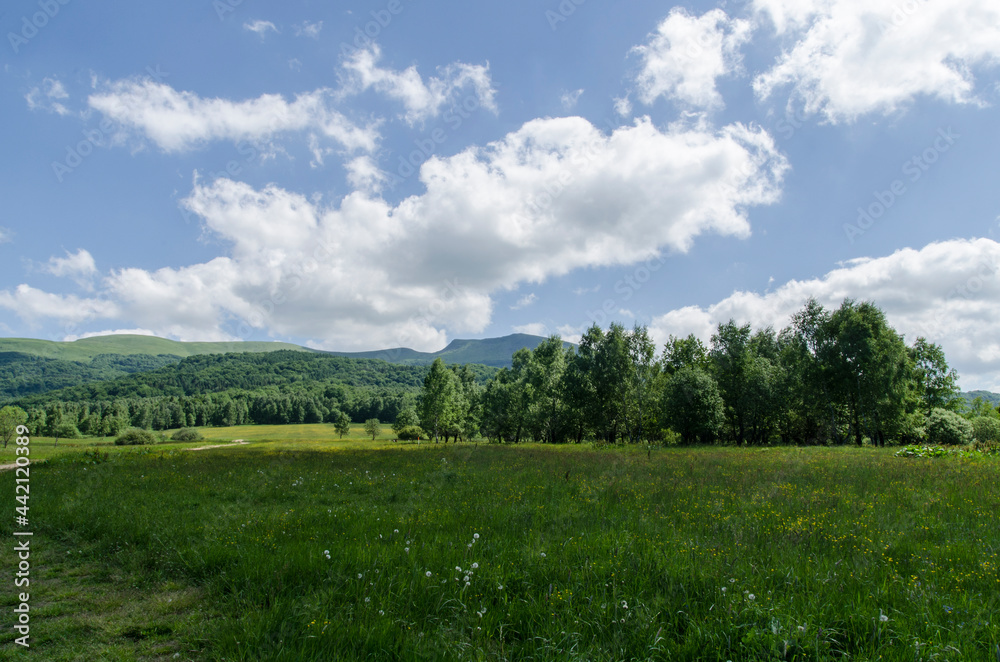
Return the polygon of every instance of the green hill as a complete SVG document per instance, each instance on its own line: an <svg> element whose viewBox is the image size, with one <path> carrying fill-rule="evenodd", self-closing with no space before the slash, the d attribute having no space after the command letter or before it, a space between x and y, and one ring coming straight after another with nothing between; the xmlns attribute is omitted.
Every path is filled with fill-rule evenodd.
<svg viewBox="0 0 1000 662"><path fill-rule="evenodd" d="M445 348L437 352L420 352L406 348L401 348L364 352L328 352L333 355L355 358L379 359L392 363L404 365L430 365L437 357L449 364L478 364L496 367L510 366L513 354L520 349L525 348L532 350L546 338L525 334L514 334L503 337L486 339L455 339ZM570 342L563 345L569 348Z"/></svg>
<svg viewBox="0 0 1000 662"><path fill-rule="evenodd" d="M967 402L971 403L974 399L978 397L989 403L994 407L1000 406L1000 394L981 390L959 393L959 397L964 398Z"/></svg>
<svg viewBox="0 0 1000 662"><path fill-rule="evenodd" d="M266 352L282 350L315 351L296 345L287 343L251 341L243 342L181 342L150 336L121 334L94 337L68 342L15 338L0 338L0 352L11 352L48 358L72 361L89 361L101 355L115 354L120 355L170 355L184 358L197 355L242 352Z"/></svg>

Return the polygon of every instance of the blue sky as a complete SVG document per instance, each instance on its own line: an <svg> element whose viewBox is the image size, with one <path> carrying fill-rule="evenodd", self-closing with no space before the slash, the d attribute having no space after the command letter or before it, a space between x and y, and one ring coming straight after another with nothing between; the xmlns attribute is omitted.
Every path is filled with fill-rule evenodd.
<svg viewBox="0 0 1000 662"><path fill-rule="evenodd" d="M0 163L0 335L62 340L112 332L149 333L182 340L278 339L325 349L356 350L403 346L435 351L454 338L501 336L517 331L575 339L592 323L646 324L657 341L692 332L708 340L716 324L730 319L781 328L811 295L832 309L846 297L876 301L910 343L920 335L943 345L965 388L1000 389L1000 201L996 155L1000 152L1000 8L991 0L771 0L677 4L575 0L442 5L405 0L358 3L207 0L105 7L74 0L10 0L0 12L3 159Z"/></svg>

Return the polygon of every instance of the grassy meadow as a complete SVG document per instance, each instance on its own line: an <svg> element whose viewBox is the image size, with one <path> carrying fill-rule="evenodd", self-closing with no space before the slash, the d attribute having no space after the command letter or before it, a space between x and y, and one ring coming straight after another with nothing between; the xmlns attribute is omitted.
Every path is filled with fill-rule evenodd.
<svg viewBox="0 0 1000 662"><path fill-rule="evenodd" d="M865 448L661 449L391 443L391 431L373 443L358 427L342 442L323 426L202 430L207 441L142 449L68 448L31 469L32 649L20 650L9 627L0 636L0 658L51 660L834 660L997 660L1000 635L1000 462L970 458L902 459L887 450ZM179 449L237 439L250 444L188 453ZM13 510L14 474L5 471L0 478ZM0 593L6 612L15 605L14 587Z"/></svg>

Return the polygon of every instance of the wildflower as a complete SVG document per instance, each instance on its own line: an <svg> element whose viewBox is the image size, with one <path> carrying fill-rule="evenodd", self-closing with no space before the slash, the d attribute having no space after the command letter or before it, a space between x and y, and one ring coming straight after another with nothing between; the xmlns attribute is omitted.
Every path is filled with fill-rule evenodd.
<svg viewBox="0 0 1000 662"><path fill-rule="evenodd" d="M432 572L430 571L428 571L425 573L428 578L432 576Z"/></svg>
<svg viewBox="0 0 1000 662"><path fill-rule="evenodd" d="M546 554L543 552L541 552L540 555L543 559L544 558L546 557Z"/></svg>
<svg viewBox="0 0 1000 662"><path fill-rule="evenodd" d="M455 568L456 572L461 573L462 571L461 567L457 566Z"/></svg>
<svg viewBox="0 0 1000 662"><path fill-rule="evenodd" d="M404 550L407 554L409 551L409 547L405 547Z"/></svg>
<svg viewBox="0 0 1000 662"><path fill-rule="evenodd" d="M399 530L398 532L398 529L394 529L394 534L398 534Z"/></svg>
<svg viewBox="0 0 1000 662"><path fill-rule="evenodd" d="M722 593L725 593L727 591L726 587L722 587L721 589Z"/></svg>
<svg viewBox="0 0 1000 662"><path fill-rule="evenodd" d="M360 573L358 575L358 579L362 579L363 575L364 574Z"/></svg>
<svg viewBox="0 0 1000 662"><path fill-rule="evenodd" d="M498 586L498 590L503 590L504 588L502 584L499 584Z"/></svg>
<svg viewBox="0 0 1000 662"><path fill-rule="evenodd" d="M889 619L889 617L880 611L880 615L879 618L880 622L887 622Z"/></svg>
<svg viewBox="0 0 1000 662"><path fill-rule="evenodd" d="M471 567L473 570L478 569L479 566L478 563L473 563Z"/></svg>
<svg viewBox="0 0 1000 662"><path fill-rule="evenodd" d="M748 595L748 599L752 601L755 600L755 595L751 593Z"/></svg>
<svg viewBox="0 0 1000 662"><path fill-rule="evenodd" d="M366 597L365 599L365 603L370 603L370 597Z"/></svg>
<svg viewBox="0 0 1000 662"><path fill-rule="evenodd" d="M627 601L623 600L622 603L622 608L626 610L628 609Z"/></svg>
<svg viewBox="0 0 1000 662"><path fill-rule="evenodd" d="M473 538L475 539L479 539L479 537L480 537L478 533L474 533Z"/></svg>

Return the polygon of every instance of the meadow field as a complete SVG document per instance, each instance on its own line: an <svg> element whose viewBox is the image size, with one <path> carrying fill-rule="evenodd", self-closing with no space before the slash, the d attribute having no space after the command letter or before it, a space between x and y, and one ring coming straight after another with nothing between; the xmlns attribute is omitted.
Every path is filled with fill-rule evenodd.
<svg viewBox="0 0 1000 662"><path fill-rule="evenodd" d="M203 429L207 441L136 448L61 444L31 471L31 649L22 650L9 626L0 634L0 658L50 660L726 660L1000 660L1000 462L986 457L896 458L892 449L850 448L681 449L524 445L391 443L391 432L372 443L357 426L343 442L326 425ZM0 473L0 492L10 496L3 534L13 541L14 473ZM189 453L181 448L227 442L244 438L249 444ZM0 598L8 616L17 600L12 580ZM31 442L41 453L48 441Z"/></svg>

